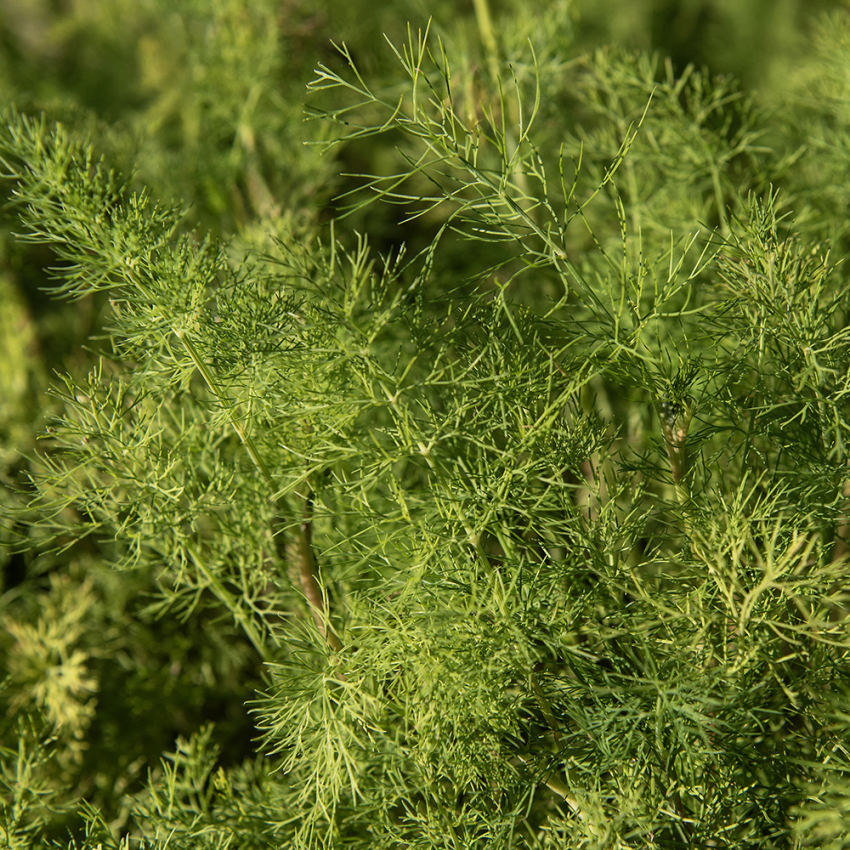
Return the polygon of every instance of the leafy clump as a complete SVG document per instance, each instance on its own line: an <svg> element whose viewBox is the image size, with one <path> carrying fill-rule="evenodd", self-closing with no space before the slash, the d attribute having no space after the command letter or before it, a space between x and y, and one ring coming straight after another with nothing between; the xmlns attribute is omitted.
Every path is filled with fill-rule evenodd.
<svg viewBox="0 0 850 850"><path fill-rule="evenodd" d="M289 163L289 178L310 172L288 193L269 168L287 147L274 142L280 101L270 8L220 1L208 12L187 3L174 36L196 69L223 62L242 76L189 74L178 105L151 57L163 48L163 31L142 42L146 86L159 118L163 145L138 158L147 190L109 164L127 148L89 123L6 110L0 150L19 251L48 272L51 291L73 303L88 347L52 382L37 444L6 465L3 614L2 833L9 847L277 847L616 848L845 846L848 781L847 400L850 385L845 236L826 195L814 200L811 169L794 173L803 127L791 123L771 142L774 116L730 79L626 50L591 51L565 64L575 31L565 3L553 6L551 38L502 63L490 13L480 4L476 21L487 61L473 70L463 27L441 39L435 23L390 42L374 69L345 43L320 59L308 93L311 139L329 162L361 161L357 176L340 176L334 205L312 185L328 166ZM293 49L322 24L294 4L283 12ZM817 62L847 37L842 20L828 17L818 33ZM197 171L164 182L165 151L180 161L198 155ZM262 46L256 67L236 49L242 43ZM197 207L163 200L182 187ZM18 434L22 412L1 419Z"/></svg>

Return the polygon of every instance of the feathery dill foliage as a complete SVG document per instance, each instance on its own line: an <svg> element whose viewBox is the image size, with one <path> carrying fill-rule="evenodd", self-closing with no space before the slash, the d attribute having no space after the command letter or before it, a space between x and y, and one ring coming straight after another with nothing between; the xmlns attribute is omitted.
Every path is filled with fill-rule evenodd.
<svg viewBox="0 0 850 850"><path fill-rule="evenodd" d="M729 81L645 55L605 50L568 65L550 43L501 63L487 13L478 18L487 61L476 77L451 71L466 62L462 28L444 40L412 28L373 82L346 45L317 69L310 99L316 141L374 164L373 172L343 185L334 225L323 230L302 186L287 208L255 144L235 158L209 138L203 150L235 199L264 199L223 214L218 191L204 215L221 214L221 236L204 238L187 227L182 206L158 201L115 172L76 126L6 111L0 149L19 245L46 246L53 292L97 311L87 362L53 382L39 447L14 463L4 456L5 510L0 760L0 835L10 849L45 845L85 848L616 848L849 846L847 539L850 342L847 275L836 255L848 245L836 195L819 195L811 162L796 176L804 128L796 124L768 145L772 118ZM832 76L831 119L810 151L847 176L833 145L846 109L846 79ZM353 226L385 235L396 210L422 250L374 250ZM850 36L846 21L829 18L816 35L820 62ZM553 14L551 35L568 42L570 17ZM234 139L251 138L251 117L243 114Z"/></svg>

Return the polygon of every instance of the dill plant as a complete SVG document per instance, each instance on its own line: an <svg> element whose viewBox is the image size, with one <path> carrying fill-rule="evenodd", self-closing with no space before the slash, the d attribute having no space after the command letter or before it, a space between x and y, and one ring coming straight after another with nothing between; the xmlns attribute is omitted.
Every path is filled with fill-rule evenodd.
<svg viewBox="0 0 850 850"><path fill-rule="evenodd" d="M228 182L249 187L257 218L220 239L183 226L186 210L130 186L74 127L7 111L0 153L22 242L50 247L53 292L102 310L89 367L53 383L54 415L12 504L19 549L38 553L50 584L30 599L16 586L4 594L3 837L10 848L71 840L76 847L760 848L847 845L847 399L850 364L846 274L835 256L846 236L810 201L812 175L789 176L796 155L765 145L766 116L729 81L641 54L604 50L586 58L563 83L557 53L529 50L504 67L483 5L477 21L489 62L471 86L453 74L452 42L415 28L387 47L398 72L374 85L345 45L315 72L310 103L320 147L374 145L391 153L342 193L331 228L279 208L255 164ZM421 248L376 250L352 227L390 210L419 225ZM251 718L250 743L230 748L216 731L239 723L202 724L203 704L213 696ZM158 692L198 721L173 743L155 711ZM110 771L108 735L128 736L139 759ZM847 35L835 19L820 35L831 46Z"/></svg>

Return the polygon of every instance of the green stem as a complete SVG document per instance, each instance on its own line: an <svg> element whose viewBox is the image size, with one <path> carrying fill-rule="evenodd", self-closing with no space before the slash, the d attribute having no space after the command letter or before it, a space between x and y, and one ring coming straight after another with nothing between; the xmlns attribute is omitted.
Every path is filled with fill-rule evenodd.
<svg viewBox="0 0 850 850"><path fill-rule="evenodd" d="M573 811L578 818L587 823L590 829L593 834L600 834L598 829L594 824L589 823L590 819L588 814L582 809L575 797L571 794L569 786L555 775L550 775L539 781L564 800ZM520 755L519 759L528 766L528 761Z"/></svg>
<svg viewBox="0 0 850 850"><path fill-rule="evenodd" d="M266 662L272 661L271 656L250 618L246 616L238 600L234 597L205 565L198 551L192 546L187 544L186 549L198 569L206 579L210 588L214 594L225 606L231 613L261 657Z"/></svg>
<svg viewBox="0 0 850 850"><path fill-rule="evenodd" d="M255 444L243 425L235 415L232 409L227 412L230 422L246 449L250 457L270 491L274 494L275 490L271 475L267 466L257 450ZM191 360L202 376L209 389L216 397L219 403L224 409L228 409L222 392L218 386L212 374L200 356L191 340L186 337L182 331L174 331L185 347ZM271 498L277 508L281 507L278 499L273 494Z"/></svg>
<svg viewBox="0 0 850 850"><path fill-rule="evenodd" d="M844 482L842 488L842 502L841 500L842 512L836 530L834 543L832 553L832 561L837 561L846 556L850 548L847 541L850 540L850 511L847 510L850 506L850 476ZM850 462L846 465L850 468Z"/></svg>
<svg viewBox="0 0 850 850"><path fill-rule="evenodd" d="M312 522L312 501L309 495L305 499L305 507L301 521L295 530L295 541L291 548L305 597L322 634L335 651L341 650L341 643L332 630L326 627L327 620L322 589L320 584L311 542ZM232 408L228 408L223 392L191 340L181 330L174 331L184 345L190 358L223 409L227 410L230 422L271 494L270 498L280 515L284 516L283 506L279 497L275 495L276 491L270 471L245 427ZM230 610L237 616L237 611L220 596Z"/></svg>
<svg viewBox="0 0 850 850"><path fill-rule="evenodd" d="M529 670L529 680L531 689L534 694L546 721L552 731L556 741L560 740L560 733L557 727L557 722L552 711L551 706L542 689L533 670Z"/></svg>
<svg viewBox="0 0 850 850"><path fill-rule="evenodd" d="M489 70L494 81L498 78L498 46L487 0L473 0L479 31L487 56Z"/></svg>

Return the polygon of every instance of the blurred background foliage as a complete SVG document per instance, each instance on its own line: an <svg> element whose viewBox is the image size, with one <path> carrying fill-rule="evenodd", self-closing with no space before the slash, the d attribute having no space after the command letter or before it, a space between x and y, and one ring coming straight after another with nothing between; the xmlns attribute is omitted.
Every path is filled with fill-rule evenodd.
<svg viewBox="0 0 850 850"><path fill-rule="evenodd" d="M394 88L398 66L382 35L397 43L429 20L452 58L460 109L473 116L488 106L490 56L472 0L62 0L5 0L0 6L0 100L8 107L62 121L155 198L177 200L186 207L185 226L258 248L276 232L311 232L336 215L360 173L389 174L398 169L397 137L355 141L324 154L311 144L339 131L319 122L305 122L306 87L317 63L342 67L331 41L345 42L362 73L377 87ZM658 255L672 225L680 232L728 225L727 217L749 190L783 189L779 199L793 198L796 226L846 251L850 184L850 14L845 3L828 0L493 0L490 11L502 73L533 97L532 45L539 65L541 106L535 137L541 148L584 157L588 187L597 184L633 124L642 119L651 91L656 90L619 187L630 215L629 234L642 233L642 251ZM241 761L249 751L253 728L242 707L260 684L250 651L232 625L187 611L185 622L157 621L144 606L155 576L141 573L120 580L97 567L106 541L91 538L58 554L19 544L29 464L56 404L47 389L56 370L83 374L97 363L97 337L103 305L94 297L70 304L48 297L50 250L14 241L12 218L0 218L0 610L4 625L0 641L0 747L12 746L20 716L29 715L27 735L53 757L20 752L16 768L38 776L57 837L65 826L49 790L71 787L122 823L121 793L138 786L175 738L215 719L222 764ZM366 232L379 251L427 246L441 222L439 212L408 222L389 205L372 205L352 213L351 230ZM442 281L466 278L468 243L444 250ZM593 206L586 211L598 240L620 241L619 223L593 219ZM200 627L211 638L203 652L190 636ZM523 298L545 298L544 288Z"/></svg>

